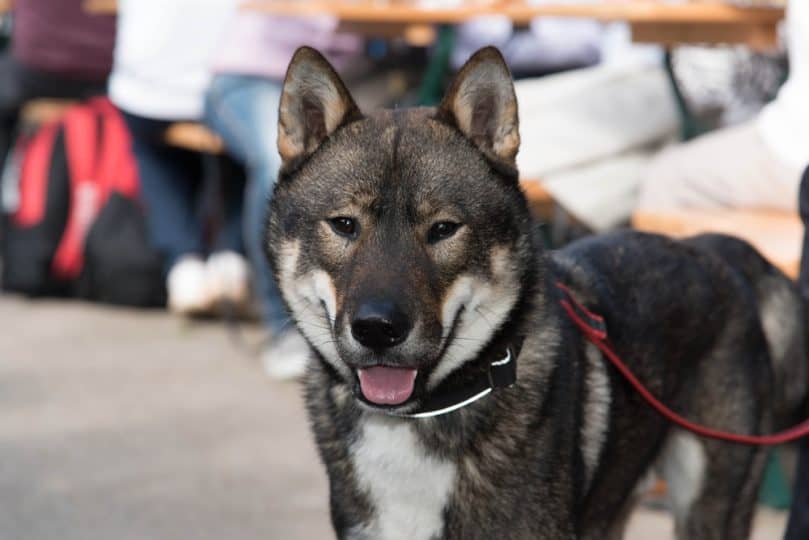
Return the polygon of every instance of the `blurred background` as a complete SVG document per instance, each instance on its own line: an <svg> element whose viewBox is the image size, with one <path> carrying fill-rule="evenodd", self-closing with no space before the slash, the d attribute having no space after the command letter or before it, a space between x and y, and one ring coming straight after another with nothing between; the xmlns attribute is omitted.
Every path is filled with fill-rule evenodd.
<svg viewBox="0 0 809 540"><path fill-rule="evenodd" d="M792 278L798 274L803 228L798 213L798 183L809 158L809 4L803 1L639 0L311 1L271 0L0 0L0 438L0 530L4 538L329 538L326 477L313 448L297 385L307 360L307 345L288 320L264 255L262 229L280 161L276 148L277 108L286 67L297 46L313 45L334 64L363 110L437 104L454 73L477 48L499 46L516 80L522 144L518 159L521 182L550 249L589 234L629 227L681 236L711 230L743 235ZM781 538L785 525L794 460L789 452L773 452L753 538ZM648 492L627 533L633 539L674 537L660 482Z"/></svg>

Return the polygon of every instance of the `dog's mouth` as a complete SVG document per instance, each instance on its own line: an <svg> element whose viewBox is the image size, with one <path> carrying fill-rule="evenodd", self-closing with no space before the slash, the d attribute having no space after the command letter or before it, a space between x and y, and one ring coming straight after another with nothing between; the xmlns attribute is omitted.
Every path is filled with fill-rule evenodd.
<svg viewBox="0 0 809 540"><path fill-rule="evenodd" d="M357 369L360 389L363 397L369 402L376 405L389 406L401 405L411 398L413 394L418 370L413 368L404 368L379 365L371 367Z"/></svg>
<svg viewBox="0 0 809 540"><path fill-rule="evenodd" d="M454 336L459 319L465 308L461 307L456 316L448 336L439 348L439 353L433 361L420 363L418 367L411 367L393 366L380 363L365 367L353 366L347 362L353 369L356 375L358 382L354 388L355 393L360 400L373 408L381 408L400 411L415 404L416 400L415 396L426 382L426 377L435 366L443 355L448 344ZM419 379L423 379L420 385Z"/></svg>

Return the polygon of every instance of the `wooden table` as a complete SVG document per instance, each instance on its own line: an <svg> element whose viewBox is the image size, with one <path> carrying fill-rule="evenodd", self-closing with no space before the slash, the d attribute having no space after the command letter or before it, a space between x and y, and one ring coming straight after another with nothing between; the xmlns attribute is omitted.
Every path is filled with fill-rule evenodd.
<svg viewBox="0 0 809 540"><path fill-rule="evenodd" d="M630 24L634 41L672 46L685 43L742 43L760 50L777 44L777 25L784 15L783 7L749 7L735 6L720 0L694 0L684 3L666 3L660 0L605 0L599 3L588 2L533 5L520 0L474 0L447 7L431 7L412 0L358 0L350 1L328 0L246 0L243 5L245 9L280 15L299 15L332 14L355 31L380 37L403 36L413 45L423 45L436 37L432 26L438 24L457 24L479 16L500 15L508 17L516 24L528 24L533 18L547 16L589 18L606 22L623 21ZM85 9L89 12L101 14L116 13L117 0L85 0ZM0 0L1 7L12 0Z"/></svg>
<svg viewBox="0 0 809 540"><path fill-rule="evenodd" d="M322 0L305 1L287 0L246 0L243 8L278 15L300 15L331 14L345 23L364 25L365 33L390 34L391 29L418 25L457 24L479 16L494 15L506 16L519 25L529 23L533 18L546 16L588 18L606 22L621 21L630 23L635 41L672 45L687 43L742 43L759 49L773 46L777 41L777 25L784 15L784 9L775 7L741 7L718 1L696 0L684 3L667 3L657 0L608 0L598 3L587 2L532 5L520 0L468 1L455 6L441 7L420 6L417 2L404 0L381 1L377 0L336 1Z"/></svg>

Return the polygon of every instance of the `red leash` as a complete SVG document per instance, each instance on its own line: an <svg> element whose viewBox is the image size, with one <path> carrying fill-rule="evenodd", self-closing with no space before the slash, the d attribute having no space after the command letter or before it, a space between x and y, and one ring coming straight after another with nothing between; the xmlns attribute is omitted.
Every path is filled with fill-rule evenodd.
<svg viewBox="0 0 809 540"><path fill-rule="evenodd" d="M566 286L557 282L557 286L566 296L559 302L570 318L579 328L588 340L596 346L651 407L671 422L684 429L701 436L736 443L751 445L776 445L794 441L803 437L809 435L809 419L794 427L771 435L742 435L714 429L692 422L673 411L654 396L632 372L615 352L607 341L607 335L603 317L592 313L576 300ZM585 318L589 319L590 323L586 322Z"/></svg>

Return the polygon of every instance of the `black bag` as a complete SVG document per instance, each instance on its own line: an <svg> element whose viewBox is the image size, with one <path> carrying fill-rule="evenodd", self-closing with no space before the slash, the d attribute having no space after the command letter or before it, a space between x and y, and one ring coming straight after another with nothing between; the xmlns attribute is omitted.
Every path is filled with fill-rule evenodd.
<svg viewBox="0 0 809 540"><path fill-rule="evenodd" d="M31 296L66 295L116 304L139 306L157 306L166 304L161 258L148 243L144 218L138 197L139 186L136 164L131 152L131 141L124 121L115 107L105 98L96 98L85 104L72 107L59 122L46 125L28 141L18 146L10 161L12 169L4 173L3 258L2 287ZM19 163L16 186L8 184L15 179L14 163ZM13 205L6 200L10 194Z"/></svg>
<svg viewBox="0 0 809 540"><path fill-rule="evenodd" d="M85 244L85 268L77 284L77 295L83 298L108 303L144 307L165 305L166 298L161 259L148 243L142 209L136 202L117 192L113 192L90 229Z"/></svg>
<svg viewBox="0 0 809 540"><path fill-rule="evenodd" d="M2 179L2 197L4 211L2 217L2 289L33 295L68 295L67 284L57 279L51 272L51 263L60 241L67 221L70 190L64 146L64 133L58 124L51 124L43 127L32 137L21 135L7 160Z"/></svg>

